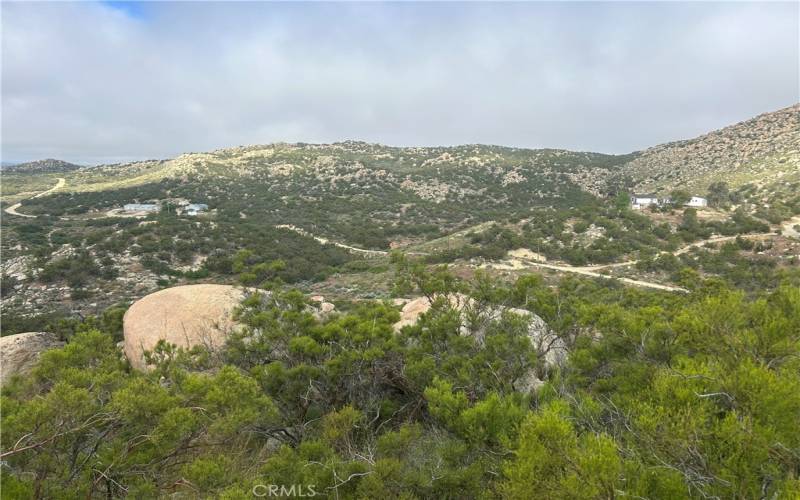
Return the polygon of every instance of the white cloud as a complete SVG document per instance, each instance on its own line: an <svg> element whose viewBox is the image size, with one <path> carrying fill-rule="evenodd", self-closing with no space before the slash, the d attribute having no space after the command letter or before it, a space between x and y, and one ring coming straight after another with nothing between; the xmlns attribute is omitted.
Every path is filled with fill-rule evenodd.
<svg viewBox="0 0 800 500"><path fill-rule="evenodd" d="M481 143L623 152L689 136L798 102L798 5L790 3L584 4L404 4L146 3L135 16L99 3L3 3L2 8L2 151L5 161L49 156L88 162L160 157L227 146L283 140L312 142L357 139L401 145Z"/></svg>

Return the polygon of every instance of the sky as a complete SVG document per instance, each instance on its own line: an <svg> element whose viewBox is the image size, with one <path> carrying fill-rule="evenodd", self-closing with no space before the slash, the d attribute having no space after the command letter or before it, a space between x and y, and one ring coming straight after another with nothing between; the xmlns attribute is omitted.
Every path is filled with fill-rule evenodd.
<svg viewBox="0 0 800 500"><path fill-rule="evenodd" d="M232 146L278 142L326 142L360 140L398 146L481 144L623 153L690 137L800 102L800 3L682 2L648 3L282 3L94 2L27 3L0 3L2 38L2 124L0 152L5 163L53 157L88 164L162 158Z"/></svg>

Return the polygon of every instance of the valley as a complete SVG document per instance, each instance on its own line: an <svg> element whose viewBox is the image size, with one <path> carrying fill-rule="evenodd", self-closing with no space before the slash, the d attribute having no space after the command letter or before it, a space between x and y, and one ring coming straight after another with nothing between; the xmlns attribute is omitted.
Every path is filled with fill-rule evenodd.
<svg viewBox="0 0 800 500"><path fill-rule="evenodd" d="M4 411L3 481L27 495L40 486L54 499L63 491L90 491L106 476L105 497L165 498L165 491L243 499L261 481L314 481L342 498L528 498L530 484L573 492L561 498L609 498L623 490L641 498L732 497L793 488L798 405L797 352L800 311L800 130L798 105L700 137L623 155L482 146L402 148L363 143L257 145L181 155L173 159L84 167L48 159L2 172L2 350ZM525 452L564 435L536 464L590 463L577 482L569 473L529 475ZM40 466L39 457L62 456L65 467ZM47 467L48 477L28 480L28 469ZM765 486L750 476L776 471ZM81 465L89 459L106 463L102 471ZM600 475L600 462L618 472ZM30 431L29 420L47 423Z"/></svg>
<svg viewBox="0 0 800 500"><path fill-rule="evenodd" d="M800 2L312 2L0 1L0 500L221 500L292 499L369 500L800 500Z"/></svg>
<svg viewBox="0 0 800 500"><path fill-rule="evenodd" d="M750 281L742 257L766 266L774 283L797 270L798 250L794 226L800 207L797 123L800 107L794 106L695 139L619 156L552 150L529 150L475 145L446 148L398 148L355 142L326 145L282 144L243 147L182 155L174 159L85 168L52 160L3 172L4 308L25 324L45 321L32 318L94 314L162 287L197 282L260 284L275 279L311 291L322 288L339 300L386 297L392 281L390 257L397 252L430 265L447 264L467 274L482 270L500 276L542 271L573 274L665 291L686 291L678 268L688 266L699 278L717 276L741 284ZM705 171L676 169L673 178L653 172L654 158L673 158L685 151L713 151L716 167L724 156L730 159L725 181L711 187L686 180L690 170L702 176ZM684 186L699 186L688 194L708 196L715 206L697 209L670 204L643 210L630 210L626 196L638 189L658 186L663 197ZM733 267L709 263L723 246L751 240L761 251L742 249ZM121 206L132 203L156 203L160 211L127 215ZM179 213L186 200L209 205L208 211L191 217ZM508 258L508 252L524 248L545 260ZM346 284L351 278L363 283L355 297ZM782 168L773 175L761 175L778 158ZM647 184L642 176L653 176L659 184ZM667 272L664 254L673 259Z"/></svg>

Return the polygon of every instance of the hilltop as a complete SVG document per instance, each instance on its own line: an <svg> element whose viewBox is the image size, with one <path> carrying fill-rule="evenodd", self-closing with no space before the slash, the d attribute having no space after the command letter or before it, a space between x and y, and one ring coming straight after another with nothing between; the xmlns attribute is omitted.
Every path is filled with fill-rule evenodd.
<svg viewBox="0 0 800 500"><path fill-rule="evenodd" d="M777 111L762 114L749 120L714 131L696 138L659 145L635 154L635 158L621 167L611 178L617 180L627 179L628 184L640 191L667 190L677 187L703 192L711 182L726 182L733 187L754 181L761 185L800 179L800 103Z"/></svg>
<svg viewBox="0 0 800 500"><path fill-rule="evenodd" d="M45 159L5 166L3 166L3 173L24 173L28 174L45 173L59 173L75 171L85 167L79 165L56 159Z"/></svg>
<svg viewBox="0 0 800 500"><path fill-rule="evenodd" d="M579 192L599 197L625 189L664 192L679 187L703 194L711 182L724 181L734 188L753 181L760 186L800 180L800 103L694 138L660 145L640 151L619 155L551 149L527 149L475 144L449 147L393 147L356 141L327 144L281 143L232 147L209 152L186 153L171 159L143 161L86 168L59 160L48 159L6 167L3 173L71 173L74 177L67 180L74 192L105 191L175 180L192 184L209 184L244 178L250 182L308 192L312 198L323 192L349 194L374 189L410 194L420 200L436 203L489 200L492 205L513 206L520 192L549 205L558 205L560 199L570 203L580 198Z"/></svg>

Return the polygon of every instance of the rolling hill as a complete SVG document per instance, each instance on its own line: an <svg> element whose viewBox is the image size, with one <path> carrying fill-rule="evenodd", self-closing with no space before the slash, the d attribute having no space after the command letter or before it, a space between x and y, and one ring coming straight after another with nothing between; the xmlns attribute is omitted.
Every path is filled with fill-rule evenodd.
<svg viewBox="0 0 800 500"><path fill-rule="evenodd" d="M74 171L83 168L83 166L56 159L45 159L9 165L3 167L3 173L20 173L29 174L52 173L61 173Z"/></svg>
<svg viewBox="0 0 800 500"><path fill-rule="evenodd" d="M678 186L703 193L711 182L726 182L734 188L751 181L763 185L800 180L800 103L774 112L765 113L746 121L717 130L693 139L659 145L635 154L635 158L625 164L610 177L616 181L625 181L639 191L667 191Z"/></svg>
<svg viewBox="0 0 800 500"><path fill-rule="evenodd" d="M718 234L762 233L800 213L800 104L695 138L625 155L474 145L450 147L392 147L353 141L330 144L283 143L235 147L204 153L187 153L172 159L86 167L50 160L34 162L3 172L2 203L7 212L2 220L3 275L13 276L4 289L3 305L32 315L53 307L98 309L172 284L202 280L225 283L242 280L254 285L273 278L306 286L338 275L331 287L347 294L349 275L368 295L388 288L385 257L369 264L347 248L366 249L379 256L396 247L435 263L461 263L468 267L503 258L510 249L526 248L551 260L577 266L642 260ZM698 221L682 220L680 212L644 213L620 210L614 194L622 191L653 190L665 194L677 186L703 196L712 180L728 182L731 195ZM139 219L118 214L123 204L158 202L165 210ZM208 212L193 218L173 211L174 206L189 202L208 204ZM725 274L726 266L708 266L708 274ZM781 259L789 259L792 246L779 246ZM676 275L661 275L658 279L675 283ZM745 284L747 275L734 278Z"/></svg>

